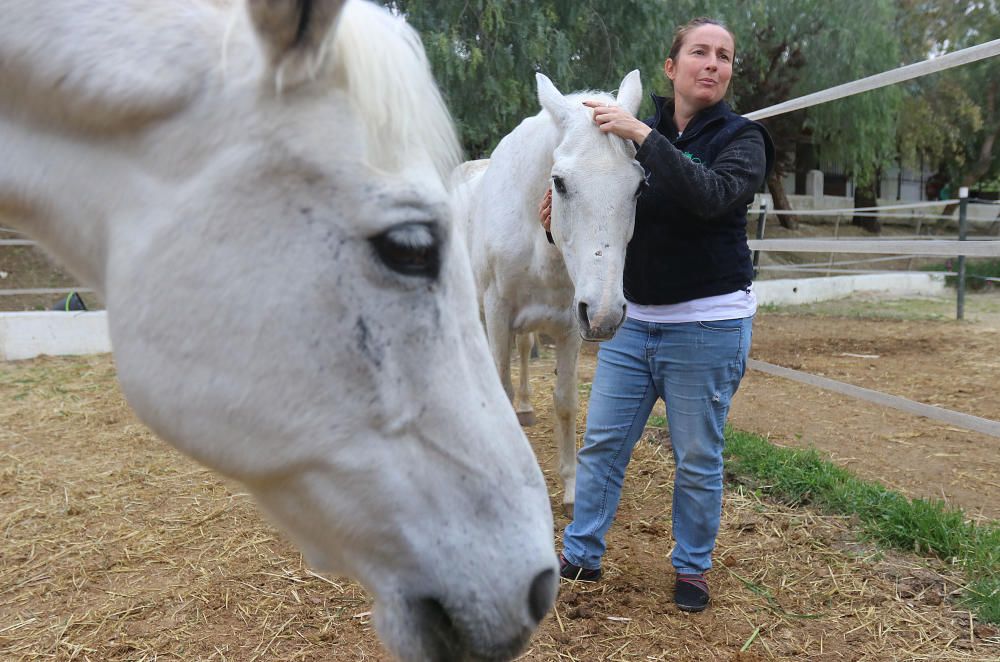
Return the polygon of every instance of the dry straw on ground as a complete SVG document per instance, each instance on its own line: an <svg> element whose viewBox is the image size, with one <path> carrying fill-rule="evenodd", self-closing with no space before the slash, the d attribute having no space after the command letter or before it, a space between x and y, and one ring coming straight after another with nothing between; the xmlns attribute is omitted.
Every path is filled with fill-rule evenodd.
<svg viewBox="0 0 1000 662"><path fill-rule="evenodd" d="M341 579L319 577L304 567L298 553L264 521L244 493L159 442L134 418L120 398L110 357L41 359L0 366L0 660L68 660L385 660L371 624L371 602L357 585ZM712 582L715 604L707 613L685 616L671 606L672 577L669 566L671 466L668 438L653 429L636 452L619 518L610 537L605 580L599 585L567 584L523 660L1000 660L1000 635L995 628L977 624L953 599L963 577L923 559L884 554L858 543L848 520L776 506L738 489L729 489ZM553 486L553 503L558 505L547 395L551 386L551 361L541 360L535 378L540 424L528 431ZM566 521L557 516L557 535Z"/></svg>

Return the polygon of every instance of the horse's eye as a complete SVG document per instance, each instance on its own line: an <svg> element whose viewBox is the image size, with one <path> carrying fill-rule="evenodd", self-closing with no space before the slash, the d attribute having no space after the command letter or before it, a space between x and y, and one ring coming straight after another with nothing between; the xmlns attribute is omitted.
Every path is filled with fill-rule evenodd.
<svg viewBox="0 0 1000 662"><path fill-rule="evenodd" d="M562 177L558 176L552 176L553 185L554 189L560 194L566 194L566 188L565 183Z"/></svg>
<svg viewBox="0 0 1000 662"><path fill-rule="evenodd" d="M440 244L434 225L418 222L407 222L393 227L369 239L377 254L386 266L399 273L411 276L419 276L433 279L437 277L441 267Z"/></svg>

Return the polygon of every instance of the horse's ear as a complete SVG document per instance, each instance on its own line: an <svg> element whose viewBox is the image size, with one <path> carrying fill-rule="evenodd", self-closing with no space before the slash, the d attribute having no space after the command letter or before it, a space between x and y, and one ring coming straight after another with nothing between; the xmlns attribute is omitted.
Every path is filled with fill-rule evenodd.
<svg viewBox="0 0 1000 662"><path fill-rule="evenodd" d="M548 77L540 73L536 73L536 78L538 98L542 107L548 111L559 124L564 124L570 113L570 107L564 96L554 85Z"/></svg>
<svg viewBox="0 0 1000 662"><path fill-rule="evenodd" d="M620 85L617 97L617 103L634 115L638 113L642 98L642 86L640 78L640 71L636 69L627 74Z"/></svg>
<svg viewBox="0 0 1000 662"><path fill-rule="evenodd" d="M247 11L259 37L269 63L279 85L286 88L291 87L314 75L322 60L328 36L335 27L346 0L247 0Z"/></svg>

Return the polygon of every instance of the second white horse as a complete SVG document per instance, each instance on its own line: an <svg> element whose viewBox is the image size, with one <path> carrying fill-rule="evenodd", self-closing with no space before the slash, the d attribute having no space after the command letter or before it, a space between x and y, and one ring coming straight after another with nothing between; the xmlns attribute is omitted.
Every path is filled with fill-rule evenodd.
<svg viewBox="0 0 1000 662"><path fill-rule="evenodd" d="M617 96L589 91L563 96L545 75L536 74L541 113L526 119L500 142L488 161L466 163L458 169L454 200L459 223L465 218L472 262L490 347L507 394L515 401L509 361L516 335L521 355L520 386L515 404L520 419L527 424L533 417L527 382L528 332L544 332L556 342L555 437L559 448L564 510L571 515L574 501L576 466L577 362L582 340L595 341L610 339L624 320L623 272L626 247L633 233L635 202L644 178L631 143L599 130L583 100L620 105L636 114L643 94L638 70L623 79ZM552 188L551 243L538 220L538 205L548 187Z"/></svg>

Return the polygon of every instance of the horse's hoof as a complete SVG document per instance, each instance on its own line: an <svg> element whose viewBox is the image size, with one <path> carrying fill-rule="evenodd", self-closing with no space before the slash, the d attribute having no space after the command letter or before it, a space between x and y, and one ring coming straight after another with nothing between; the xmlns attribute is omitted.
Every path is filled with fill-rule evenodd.
<svg viewBox="0 0 1000 662"><path fill-rule="evenodd" d="M534 411L528 410L530 411L517 412L517 417L520 425L524 427L529 427L535 425L537 421Z"/></svg>
<svg viewBox="0 0 1000 662"><path fill-rule="evenodd" d="M571 520L573 519L574 511L574 503L563 503L563 512L566 517Z"/></svg>

